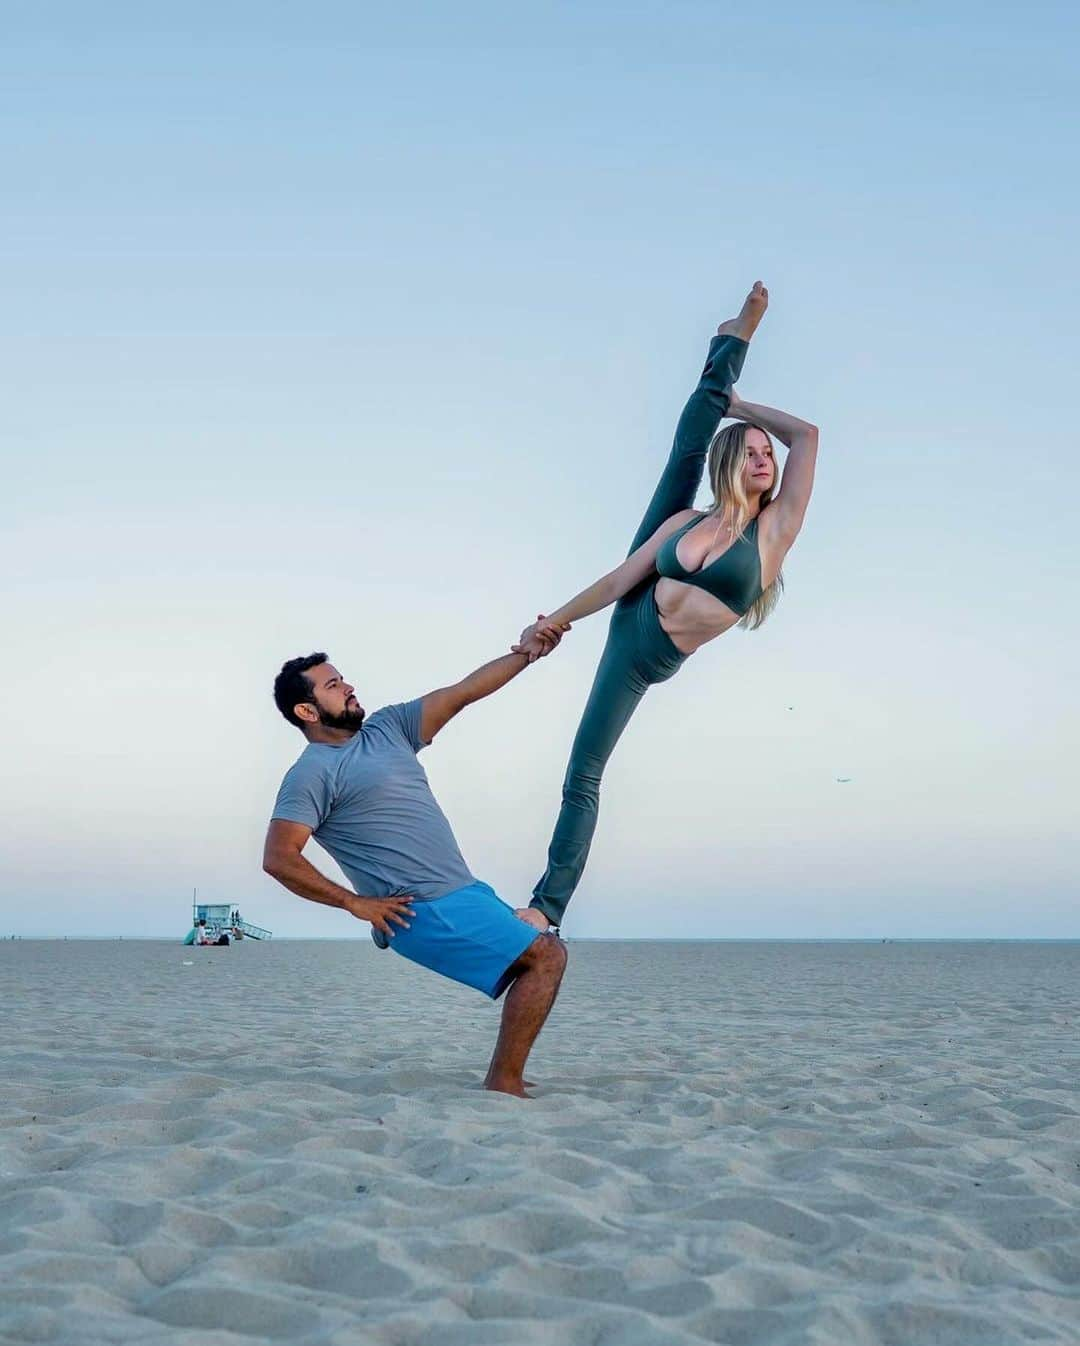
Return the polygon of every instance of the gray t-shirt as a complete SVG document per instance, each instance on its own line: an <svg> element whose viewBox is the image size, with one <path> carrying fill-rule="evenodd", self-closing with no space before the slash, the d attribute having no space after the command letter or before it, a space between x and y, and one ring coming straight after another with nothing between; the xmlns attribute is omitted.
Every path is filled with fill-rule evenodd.
<svg viewBox="0 0 1080 1346"><path fill-rule="evenodd" d="M420 737L421 700L384 707L366 718L360 730L344 746L310 743L285 776L277 796L272 817L309 825L317 842L334 858L359 894L366 897L409 895L420 901L438 898L476 881L463 860L448 821L436 801L416 754L425 744Z"/></svg>

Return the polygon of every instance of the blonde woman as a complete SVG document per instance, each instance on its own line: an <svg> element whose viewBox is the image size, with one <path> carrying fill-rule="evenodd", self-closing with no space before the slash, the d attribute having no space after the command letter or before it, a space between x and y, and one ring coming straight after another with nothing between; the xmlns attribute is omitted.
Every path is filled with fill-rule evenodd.
<svg viewBox="0 0 1080 1346"><path fill-rule="evenodd" d="M601 775L621 734L648 687L672 677L689 655L736 624L754 630L773 609L782 587L781 566L801 527L812 489L818 436L817 427L778 410L741 401L733 391L749 342L768 305L768 290L756 281L738 317L720 325L699 383L680 417L672 452L624 563L525 631L515 649L526 654L546 627L561 634L575 621L615 603L608 638L571 752L563 787L562 805L549 848L547 869L534 890L531 905L516 914L539 928L558 927L584 869L596 823ZM715 502L705 513L692 509L706 458ZM781 488L771 434L788 449ZM727 415L739 421L717 431L718 422Z"/></svg>

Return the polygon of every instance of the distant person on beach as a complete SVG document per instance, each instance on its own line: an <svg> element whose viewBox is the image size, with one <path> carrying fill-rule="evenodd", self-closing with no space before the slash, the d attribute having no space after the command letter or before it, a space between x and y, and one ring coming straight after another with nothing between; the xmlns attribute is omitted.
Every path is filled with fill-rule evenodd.
<svg viewBox="0 0 1080 1346"><path fill-rule="evenodd" d="M559 636L574 622L615 602L607 640L572 748L563 786L562 803L549 848L547 868L518 917L541 930L559 926L584 869L596 825L602 774L617 742L649 686L670 679L692 653L736 624L755 630L773 609L782 588L781 564L799 533L812 490L818 438L816 426L781 411L739 400L734 390L750 341L768 306L768 291L760 281L754 284L738 316L721 324L712 341L704 371L679 420L670 457L633 541L628 558L617 568L522 633L520 651L541 635ZM703 513L692 508L707 458L714 503ZM788 450L780 489L771 436L775 435ZM716 429L724 416L738 417L735 424Z"/></svg>
<svg viewBox="0 0 1080 1346"><path fill-rule="evenodd" d="M199 918L196 928L196 943L200 945L206 945L212 943L208 931L205 918Z"/></svg>
<svg viewBox="0 0 1080 1346"><path fill-rule="evenodd" d="M265 841L263 868L293 893L371 923L374 942L496 999L506 992L499 1034L484 1085L488 1089L525 1097L524 1064L556 997L567 962L566 948L557 936L539 932L521 921L487 884L478 880L466 865L447 820L434 797L417 755L450 719L467 706L497 691L558 644L559 633L541 632L522 642L521 649L484 665L458 683L366 715L350 686L322 652L287 661L274 682L274 698L280 712L309 742L280 787ZM325 877L301 853L312 835L343 869L355 892Z"/></svg>

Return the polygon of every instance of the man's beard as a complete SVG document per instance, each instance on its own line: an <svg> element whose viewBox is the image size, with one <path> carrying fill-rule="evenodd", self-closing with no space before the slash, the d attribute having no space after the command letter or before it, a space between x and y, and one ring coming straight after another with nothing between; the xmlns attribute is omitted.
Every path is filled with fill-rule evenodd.
<svg viewBox="0 0 1080 1346"><path fill-rule="evenodd" d="M362 726L365 716L365 711L358 706L353 709L346 708L341 714L333 714L319 707L320 724L329 728L348 730L359 730Z"/></svg>

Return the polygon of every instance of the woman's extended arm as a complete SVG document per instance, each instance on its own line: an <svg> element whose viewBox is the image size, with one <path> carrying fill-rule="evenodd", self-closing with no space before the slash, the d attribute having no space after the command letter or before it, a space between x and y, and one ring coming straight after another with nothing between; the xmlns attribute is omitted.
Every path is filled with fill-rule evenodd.
<svg viewBox="0 0 1080 1346"><path fill-rule="evenodd" d="M788 450L779 493L763 512L786 545L790 546L800 530L812 491L818 443L818 429L815 425L777 409L744 401L733 394L728 412L729 416L752 423L776 437Z"/></svg>
<svg viewBox="0 0 1080 1346"><path fill-rule="evenodd" d="M543 617L523 632L518 645L512 647L516 653L533 636L546 626L561 632L568 629L571 623L603 609L626 594L654 570L657 552L663 541L685 523L694 514L694 510L682 510L663 522L647 540L639 547L618 567L605 575L553 612Z"/></svg>

